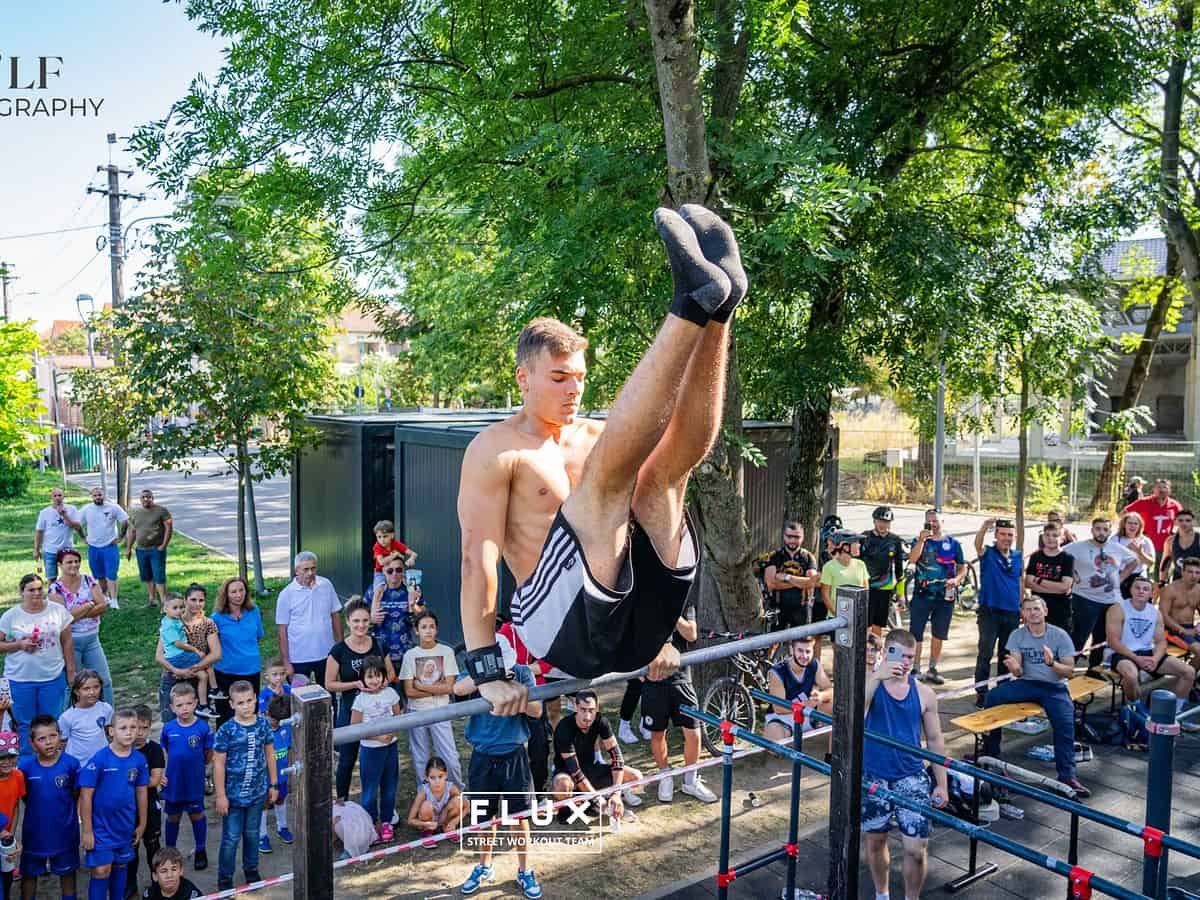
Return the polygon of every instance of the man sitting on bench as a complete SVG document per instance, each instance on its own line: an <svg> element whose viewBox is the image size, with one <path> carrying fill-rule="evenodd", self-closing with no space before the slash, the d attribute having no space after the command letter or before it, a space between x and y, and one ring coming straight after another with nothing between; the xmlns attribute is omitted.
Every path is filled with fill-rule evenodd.
<svg viewBox="0 0 1200 900"><path fill-rule="evenodd" d="M1195 681L1195 670L1182 660L1168 655L1163 615L1150 601L1154 586L1148 577L1139 576L1130 584L1131 597L1112 604L1107 614L1107 640L1111 655L1108 665L1121 676L1125 697L1130 702L1136 702L1141 696L1140 674L1144 671L1152 676L1174 676L1177 711L1181 711Z"/></svg>
<svg viewBox="0 0 1200 900"><path fill-rule="evenodd" d="M1181 578L1162 587L1158 604L1168 634L1174 635L1191 653L1190 665L1200 672L1200 636L1195 623L1197 609L1200 608L1200 558L1190 557L1183 561Z"/></svg>
<svg viewBox="0 0 1200 900"><path fill-rule="evenodd" d="M1058 780L1073 789L1079 798L1086 799L1091 793L1076 777L1074 754L1074 708L1067 685L1074 670L1075 648L1070 635L1062 629L1046 623L1046 606L1041 596L1029 595L1022 600L1021 611L1025 624L1010 634L1006 646L1009 652L1004 661L1013 678L994 687L986 696L985 709L1009 703L1033 702L1042 706L1051 724L1054 740L1055 762ZM999 755L1002 732L997 729L988 733L983 748L986 755Z"/></svg>
<svg viewBox="0 0 1200 900"><path fill-rule="evenodd" d="M827 714L832 714L832 683L814 652L814 641L811 636L792 639L789 646L790 658L775 663L770 669L768 679L768 690L772 695L783 697L789 701L799 700L809 709L817 709ZM780 712L788 708L777 704L767 716L764 734L770 741L783 742L792 738L794 721L789 710L786 715ZM806 716L804 724L805 731L811 730L814 726Z"/></svg>

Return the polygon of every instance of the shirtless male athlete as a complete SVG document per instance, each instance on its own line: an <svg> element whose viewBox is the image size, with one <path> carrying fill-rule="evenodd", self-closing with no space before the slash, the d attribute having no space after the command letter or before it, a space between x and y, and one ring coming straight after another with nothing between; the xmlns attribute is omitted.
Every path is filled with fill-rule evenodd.
<svg viewBox="0 0 1200 900"><path fill-rule="evenodd" d="M1200 641L1195 622L1197 609L1200 605L1200 558L1188 557L1183 561L1181 578L1170 583L1161 589L1159 605L1167 632L1183 641L1191 651L1190 664L1200 673Z"/></svg>
<svg viewBox="0 0 1200 900"><path fill-rule="evenodd" d="M502 557L520 585L512 601L512 621L532 655L580 678L635 670L649 663L651 680L662 680L679 668L679 654L669 641L696 573L700 547L684 513L689 474L710 450L721 421L729 321L748 284L729 225L703 207L685 204L679 212L657 209L654 221L667 250L675 285L668 315L653 342L618 395L605 422L577 418L586 378L585 338L563 323L544 318L531 321L518 340L515 373L524 404L517 414L482 431L466 449L457 504L462 536L461 608L468 671L498 716L520 713L527 702L527 690L507 675L495 638L497 567Z"/></svg>

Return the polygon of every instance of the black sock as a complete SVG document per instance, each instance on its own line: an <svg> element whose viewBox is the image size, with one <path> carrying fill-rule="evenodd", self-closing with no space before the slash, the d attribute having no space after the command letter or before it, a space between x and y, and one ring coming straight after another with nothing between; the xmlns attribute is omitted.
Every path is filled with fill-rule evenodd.
<svg viewBox="0 0 1200 900"><path fill-rule="evenodd" d="M731 286L727 299L711 314L711 320L722 323L728 321L738 304L744 296L748 287L748 280L740 259L740 252L731 227L713 212L697 204L685 204L680 209L680 215L695 231L699 245L706 259L720 268L728 278Z"/></svg>
<svg viewBox="0 0 1200 900"><path fill-rule="evenodd" d="M703 327L707 323L712 313L726 301L730 288L729 279L717 266L705 259L694 230L673 210L659 207L654 214L655 225L666 247L674 279L674 292L670 306L671 313Z"/></svg>

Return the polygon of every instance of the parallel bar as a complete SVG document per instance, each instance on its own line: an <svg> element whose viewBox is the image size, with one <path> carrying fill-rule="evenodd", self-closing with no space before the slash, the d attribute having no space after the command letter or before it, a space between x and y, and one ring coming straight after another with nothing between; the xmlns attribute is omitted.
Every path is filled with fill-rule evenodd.
<svg viewBox="0 0 1200 900"><path fill-rule="evenodd" d="M913 755L938 765L979 778L1032 798L1061 810L1140 838L1143 834L1143 826L1094 809L1043 790L1003 776L998 775L964 762L936 754L921 747L917 747L876 732L864 732L872 740L907 751ZM1176 850L1194 858L1200 859L1200 847L1165 834L1162 841L1164 847ZM788 704L788 700L750 688L749 691L753 697L776 704ZM817 721L832 723L832 717L813 709L808 714Z"/></svg>
<svg viewBox="0 0 1200 900"><path fill-rule="evenodd" d="M1165 833L1170 831L1175 737L1169 726L1176 725L1176 700L1172 692L1157 690L1151 694L1151 720L1155 725L1168 727L1154 729L1150 736L1150 757L1147 769L1146 814L1146 826ZM1160 855L1145 854L1142 891L1158 898L1165 898L1168 869L1168 852L1164 845Z"/></svg>
<svg viewBox="0 0 1200 900"><path fill-rule="evenodd" d="M479 697L473 699L377 720L370 723L343 726L334 730L334 745L340 745L391 733L488 712L492 708L487 700ZM735 641L689 651L681 655L681 668L712 662L744 652L768 647L800 637L831 633L848 624L845 617L837 616L821 622L748 637ZM545 700L584 689L627 680L648 674L649 666L644 666L633 673L611 673L592 679L575 678L553 681L534 688L529 693L530 700Z"/></svg>
<svg viewBox="0 0 1200 900"><path fill-rule="evenodd" d="M727 723L722 729L723 744L722 749L722 774L721 823L719 853L718 884L718 900L728 900L729 860L732 802L733 748L732 733Z"/></svg>
<svg viewBox="0 0 1200 900"><path fill-rule="evenodd" d="M858 897L861 830L864 713L866 678L865 656L867 627L868 590L857 587L838 587L836 594L836 612L847 620L847 626L837 631L834 643L834 716L830 720L834 727L831 739L833 770L831 778L829 812L829 871L828 892L831 897Z"/></svg>
<svg viewBox="0 0 1200 900"><path fill-rule="evenodd" d="M1063 861L1030 849L1016 842L992 832L987 828L966 822L938 809L914 801L883 788L875 787L872 792L899 806L916 812L940 824L979 840L1035 865L1069 878L1074 874L1073 867ZM831 773L830 766L814 758L777 743L748 732L736 726L732 726L733 738L763 747L771 752L789 759L799 758L804 765L826 775ZM1092 889L1123 900L1154 900L1146 895L1134 892L1105 878L1089 873L1089 882ZM720 721L698 710L688 707L680 707L685 714L714 725L721 725Z"/></svg>
<svg viewBox="0 0 1200 900"><path fill-rule="evenodd" d="M787 854L786 849L781 848L757 857L734 869L733 874L738 878L746 876L755 871L778 861L784 858ZM784 896L794 896L793 892Z"/></svg>
<svg viewBox="0 0 1200 900"><path fill-rule="evenodd" d="M801 779L803 767L799 760L793 760L791 789L789 811L788 846L795 848L798 843L798 831L801 796ZM793 702L793 723L792 746L799 753L802 749L805 707L801 704ZM788 856L786 868L785 897L791 900L795 895L797 855L794 849Z"/></svg>

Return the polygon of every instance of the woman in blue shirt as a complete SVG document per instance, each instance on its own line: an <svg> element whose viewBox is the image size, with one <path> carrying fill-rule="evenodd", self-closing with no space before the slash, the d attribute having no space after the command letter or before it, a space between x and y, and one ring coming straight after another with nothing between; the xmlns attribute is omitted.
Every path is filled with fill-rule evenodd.
<svg viewBox="0 0 1200 900"><path fill-rule="evenodd" d="M219 693L227 697L229 688L235 681L244 680L252 684L256 696L259 692L262 661L259 642L265 635L261 612L256 606L246 581L239 577L230 577L223 582L217 594L212 619L216 625L222 649L222 657L214 666ZM218 698L216 704L219 727L234 716L228 699Z"/></svg>

